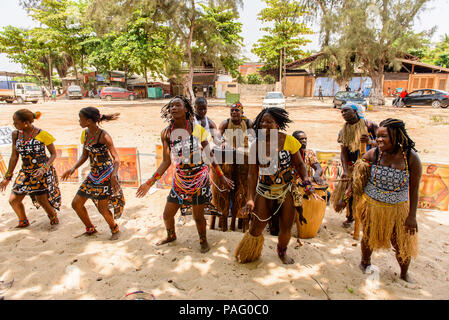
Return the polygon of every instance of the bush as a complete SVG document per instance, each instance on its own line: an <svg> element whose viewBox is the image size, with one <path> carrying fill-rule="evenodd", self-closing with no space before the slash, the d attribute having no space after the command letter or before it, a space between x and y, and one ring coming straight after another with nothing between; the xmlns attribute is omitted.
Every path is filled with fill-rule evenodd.
<svg viewBox="0 0 449 320"><path fill-rule="evenodd" d="M262 78L259 73L255 73L247 76L248 80L248 84L262 84L263 82Z"/></svg>
<svg viewBox="0 0 449 320"><path fill-rule="evenodd" d="M241 84L247 84L248 82L247 78L241 74L239 74L239 76L237 78L238 83Z"/></svg>
<svg viewBox="0 0 449 320"><path fill-rule="evenodd" d="M271 75L266 75L263 79L263 83L266 84L274 84L276 82L275 78Z"/></svg>

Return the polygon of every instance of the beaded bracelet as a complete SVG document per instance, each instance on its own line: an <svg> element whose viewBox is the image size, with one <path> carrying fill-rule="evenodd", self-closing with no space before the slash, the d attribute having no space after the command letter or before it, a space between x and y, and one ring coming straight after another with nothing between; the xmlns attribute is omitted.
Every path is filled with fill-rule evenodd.
<svg viewBox="0 0 449 320"><path fill-rule="evenodd" d="M8 171L7 171L4 176L4 179L9 181L12 180L13 174Z"/></svg>
<svg viewBox="0 0 449 320"><path fill-rule="evenodd" d="M153 178L151 178L145 182L147 185L151 186L162 177L156 172L152 177Z"/></svg>

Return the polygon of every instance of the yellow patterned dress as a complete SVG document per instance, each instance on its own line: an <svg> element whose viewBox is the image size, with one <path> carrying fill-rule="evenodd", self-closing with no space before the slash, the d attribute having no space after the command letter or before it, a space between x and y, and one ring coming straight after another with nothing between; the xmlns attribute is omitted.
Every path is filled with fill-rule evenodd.
<svg viewBox="0 0 449 320"><path fill-rule="evenodd" d="M36 208L39 208L39 204L34 196L48 194L48 199L51 205L58 211L61 205L61 196L58 179L55 168L52 166L39 180L32 176L34 172L45 165L48 160L46 152L46 146L50 145L56 140L48 132L39 129L38 133L35 137L28 140L24 139L23 134L19 134L16 143L16 148L22 159L22 167L17 176L13 185L12 192L17 195L29 195L31 198Z"/></svg>
<svg viewBox="0 0 449 320"><path fill-rule="evenodd" d="M120 217L124 209L125 201L121 187L118 192L114 194L111 185L111 179L114 168L113 161L105 144L99 143L103 130L101 130L96 143L94 144L88 144L86 140L86 131L83 131L81 138L81 142L88 153L90 162L91 171L78 190L77 194L85 198L91 199L97 206L99 200L109 199L109 208L114 211L114 218L116 219Z"/></svg>

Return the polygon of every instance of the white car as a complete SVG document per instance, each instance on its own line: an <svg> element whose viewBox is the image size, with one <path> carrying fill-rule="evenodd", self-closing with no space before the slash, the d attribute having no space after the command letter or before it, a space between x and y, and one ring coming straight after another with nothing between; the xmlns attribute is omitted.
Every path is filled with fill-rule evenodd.
<svg viewBox="0 0 449 320"><path fill-rule="evenodd" d="M283 92L268 92L262 103L263 108L276 107L282 108L285 109L286 105L286 100L282 93Z"/></svg>

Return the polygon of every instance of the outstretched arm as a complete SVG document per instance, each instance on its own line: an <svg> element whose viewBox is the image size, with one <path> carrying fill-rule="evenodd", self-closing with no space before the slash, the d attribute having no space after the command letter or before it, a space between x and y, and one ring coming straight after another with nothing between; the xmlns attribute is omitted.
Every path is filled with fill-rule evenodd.
<svg viewBox="0 0 449 320"><path fill-rule="evenodd" d="M161 139L163 146L163 158L162 162L152 177L139 187L136 196L139 198L143 197L148 191L163 175L170 166L171 165L170 150L169 144L170 138L170 132L168 127L161 132Z"/></svg>
<svg viewBox="0 0 449 320"><path fill-rule="evenodd" d="M88 153L84 147L83 145L82 151L83 149L82 154L76 164L69 170L63 173L61 177L62 181L64 181L68 179L86 160L87 162L88 157Z"/></svg>
<svg viewBox="0 0 449 320"><path fill-rule="evenodd" d="M12 134L12 147L11 156L9 162L8 169L1 183L0 184L0 191L3 192L6 188L12 178L13 174L13 172L17 164L19 158L19 154L16 148L16 143L18 136L18 132L16 129Z"/></svg>

